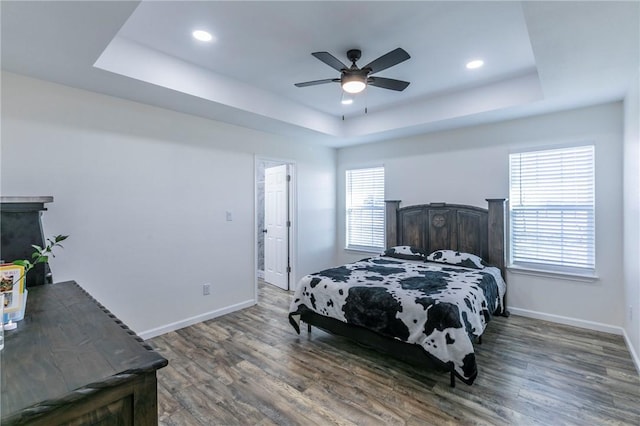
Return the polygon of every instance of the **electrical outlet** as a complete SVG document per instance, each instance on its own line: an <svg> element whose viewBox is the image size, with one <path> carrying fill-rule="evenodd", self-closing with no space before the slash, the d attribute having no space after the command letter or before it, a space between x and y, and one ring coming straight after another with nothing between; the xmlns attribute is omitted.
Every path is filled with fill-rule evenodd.
<svg viewBox="0 0 640 426"><path fill-rule="evenodd" d="M210 295L210 288L211 284L210 283L206 283L204 284L203 285L203 295Z"/></svg>

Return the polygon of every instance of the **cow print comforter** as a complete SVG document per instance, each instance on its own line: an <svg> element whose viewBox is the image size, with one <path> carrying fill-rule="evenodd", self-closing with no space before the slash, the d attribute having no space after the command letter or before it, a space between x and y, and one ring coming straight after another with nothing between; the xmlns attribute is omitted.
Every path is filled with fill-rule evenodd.
<svg viewBox="0 0 640 426"><path fill-rule="evenodd" d="M471 385L477 374L477 370L472 338L481 336L493 313L501 311L503 297L506 286L498 268L488 267L480 270L428 262L406 261L380 256L326 270L303 277L297 288L290 310L289 320L299 334L300 314L307 310L351 324L361 326L385 336L421 346L428 354L447 365L453 365L456 376L466 383Z"/></svg>

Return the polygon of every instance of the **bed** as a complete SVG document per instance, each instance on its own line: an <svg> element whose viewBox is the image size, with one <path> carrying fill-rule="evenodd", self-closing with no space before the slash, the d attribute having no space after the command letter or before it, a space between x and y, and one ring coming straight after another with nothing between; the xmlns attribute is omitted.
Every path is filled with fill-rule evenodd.
<svg viewBox="0 0 640 426"><path fill-rule="evenodd" d="M508 316L504 278L505 258L505 199L488 199L488 209L473 206L439 203L400 207L400 201L386 201L386 250L382 254L305 276L299 283L289 310L289 322L300 334L300 322L307 323L309 332L315 326L331 333L341 335L415 365L449 371L451 386L455 386L456 377L468 385L472 384L478 373L473 344L481 342L481 336L494 314Z"/></svg>

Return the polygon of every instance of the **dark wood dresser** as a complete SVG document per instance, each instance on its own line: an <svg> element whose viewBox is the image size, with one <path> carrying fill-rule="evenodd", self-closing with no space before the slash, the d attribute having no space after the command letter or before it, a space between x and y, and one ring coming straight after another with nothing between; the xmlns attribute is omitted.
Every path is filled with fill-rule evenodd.
<svg viewBox="0 0 640 426"><path fill-rule="evenodd" d="M16 330L5 332L5 348L0 352L1 364L1 403L0 422L3 426L23 424L48 426L62 424L85 425L157 425L157 386L156 371L168 364L167 360L153 350L112 314L74 282L72 281L29 288L26 314Z"/></svg>

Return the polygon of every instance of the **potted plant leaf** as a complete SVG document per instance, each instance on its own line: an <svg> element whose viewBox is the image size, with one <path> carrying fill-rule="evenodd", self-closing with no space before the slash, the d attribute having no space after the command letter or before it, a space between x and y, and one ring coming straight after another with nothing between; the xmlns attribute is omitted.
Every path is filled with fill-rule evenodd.
<svg viewBox="0 0 640 426"><path fill-rule="evenodd" d="M36 245L31 245L34 249L31 259L20 259L12 261L13 265L23 266L23 271L19 278L11 284L11 289L13 288L13 284L16 282L20 283L22 279L26 277L27 273L33 269L37 264L47 263L50 257L55 257L52 250L56 247L63 247L61 242L67 239L69 235L58 235L46 240L47 244L43 247ZM26 304L27 291L25 288L24 293L24 298L21 303L22 305L22 312L16 316L8 316L8 314L3 314L0 318L0 327L4 330L11 330L16 328L16 323L12 321L18 321L22 319L22 315L24 315L24 308ZM6 293L3 291L2 295L6 297Z"/></svg>
<svg viewBox="0 0 640 426"><path fill-rule="evenodd" d="M47 238L45 247L41 247L38 245L32 245L34 251L31 259L23 259L15 260L11 263L24 267L24 276L39 263L47 263L50 257L55 257L52 250L56 247L64 248L61 243L68 238L68 235L57 235L50 238Z"/></svg>

